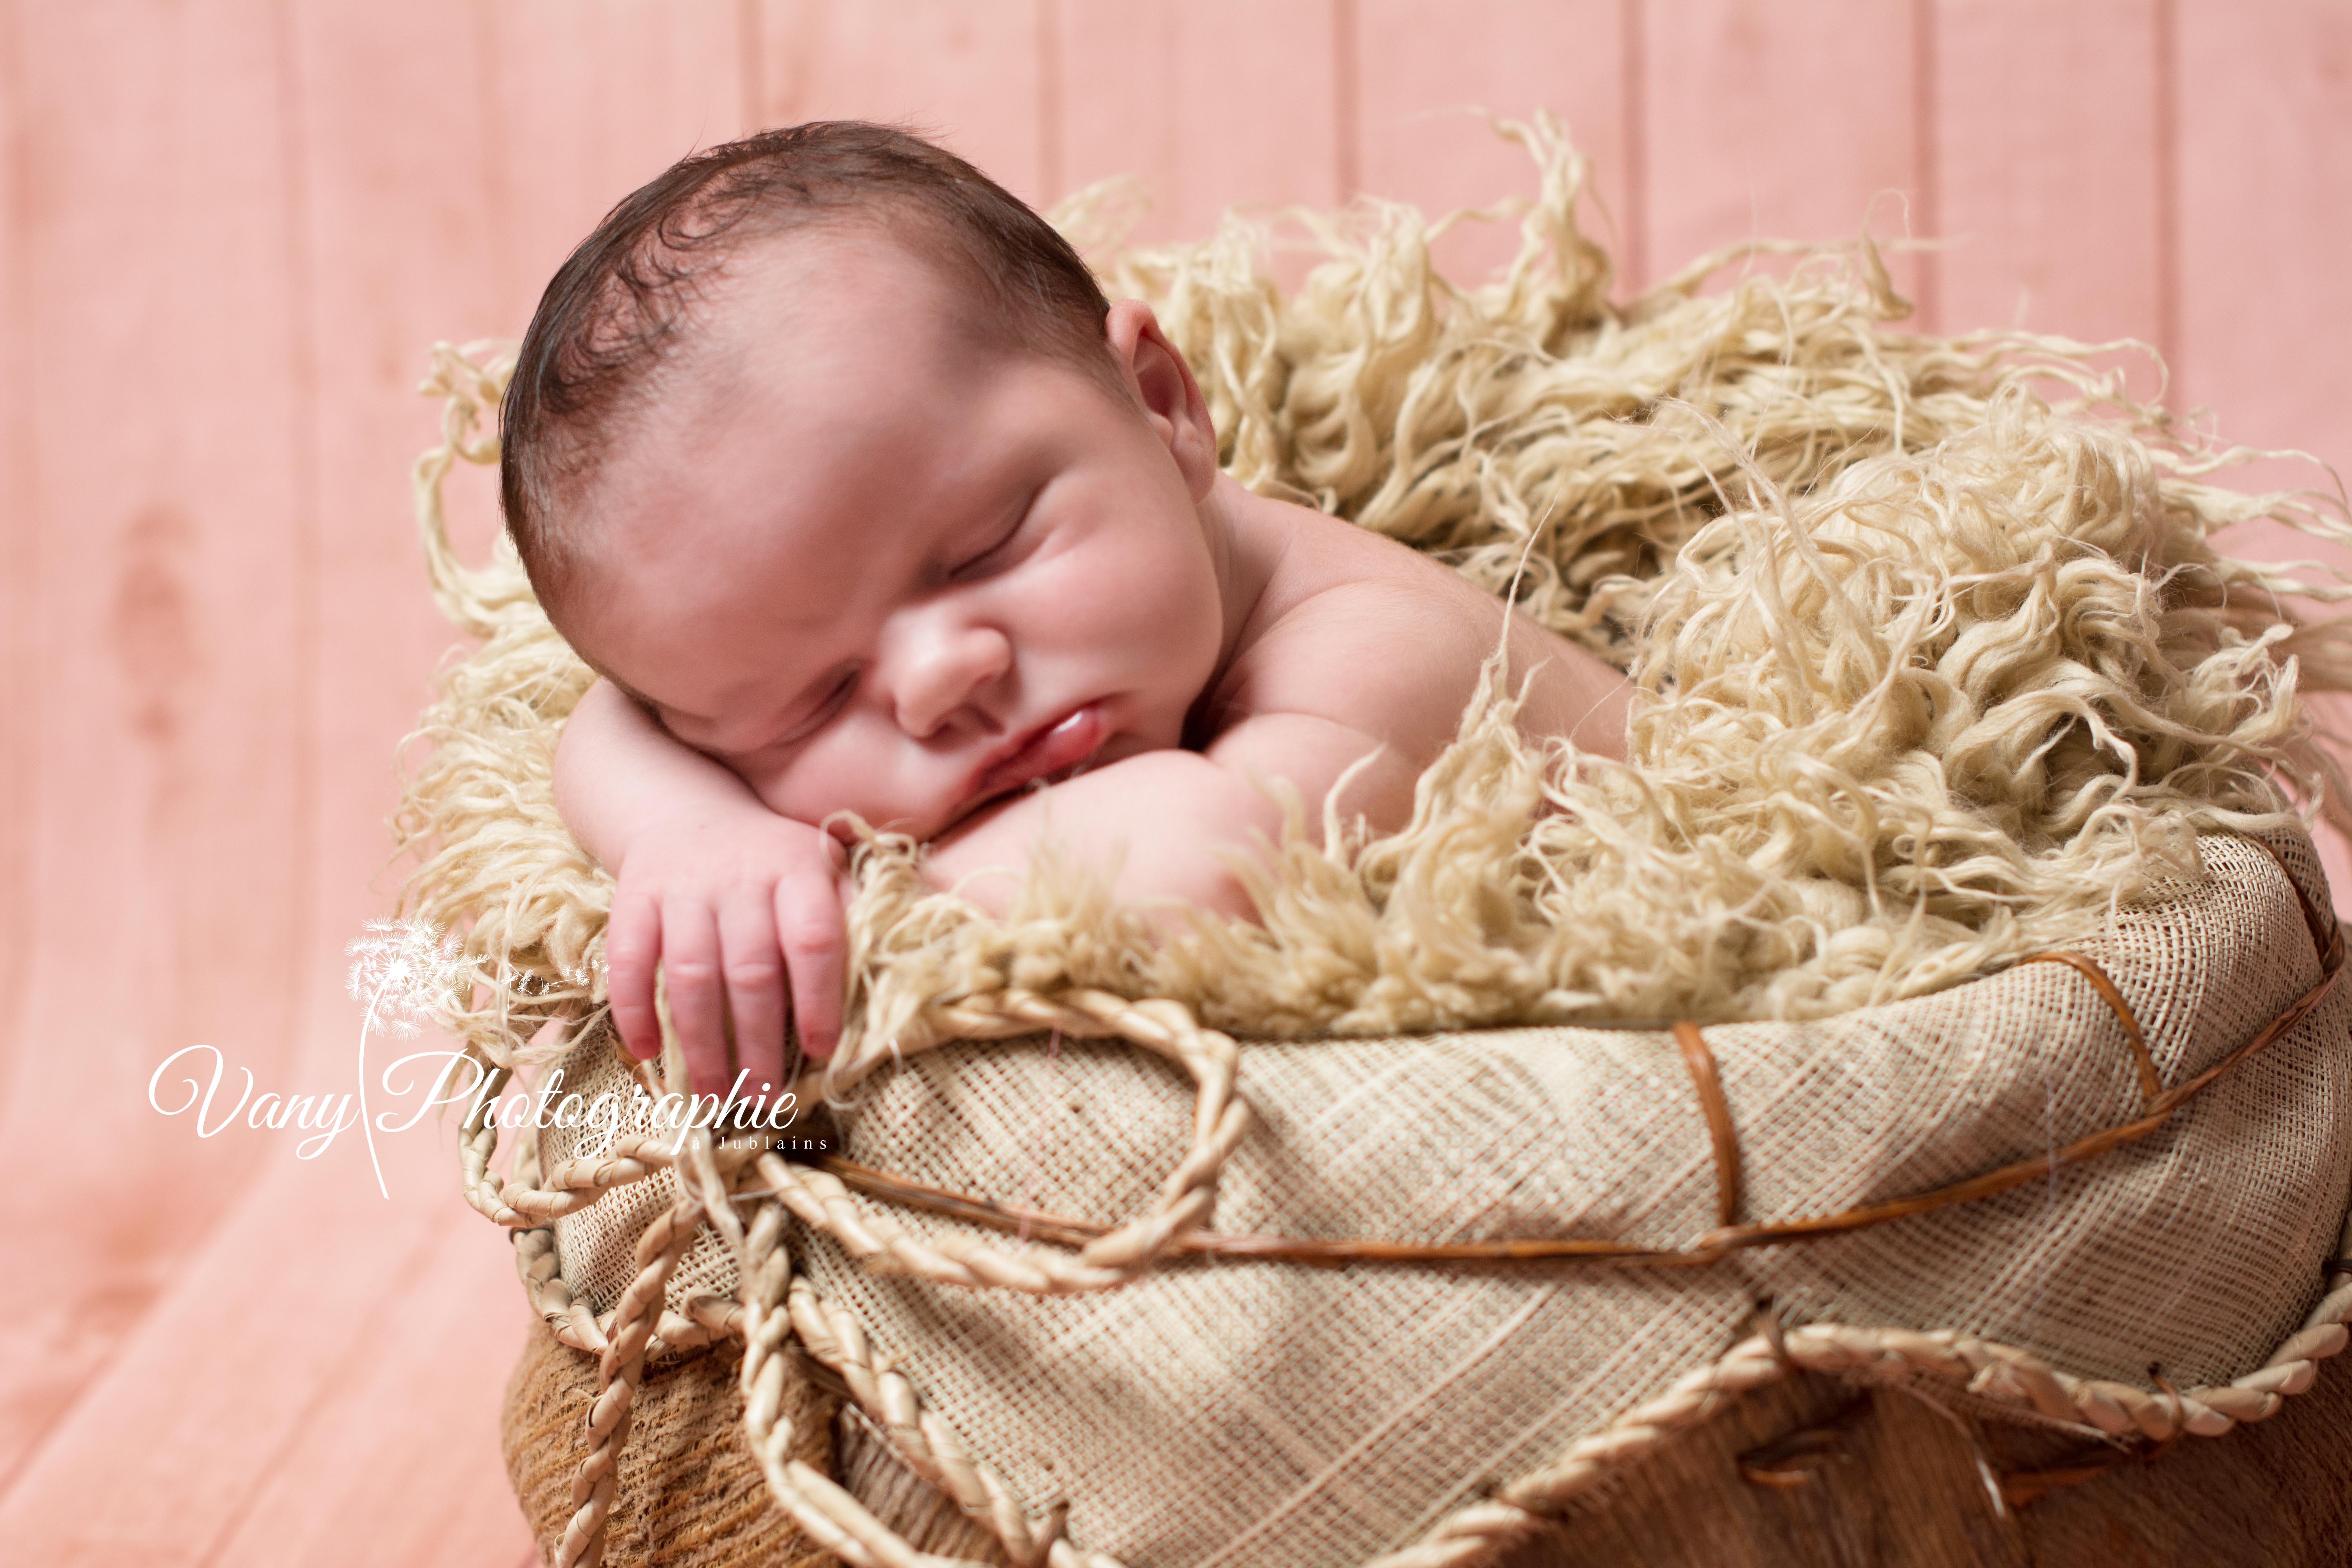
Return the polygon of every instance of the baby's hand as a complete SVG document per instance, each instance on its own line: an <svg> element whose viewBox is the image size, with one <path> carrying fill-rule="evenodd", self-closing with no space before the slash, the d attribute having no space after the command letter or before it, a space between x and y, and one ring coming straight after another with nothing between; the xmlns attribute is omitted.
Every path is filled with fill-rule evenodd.
<svg viewBox="0 0 2352 1568"><path fill-rule="evenodd" d="M830 1057L841 1034L845 987L846 851L821 830L754 806L740 810L705 809L640 826L620 866L605 944L614 1017L632 1055L650 1059L661 1046L654 997L657 963L665 978L667 1005L695 1093L724 1093L741 1069L746 1098L782 1086L787 992L802 1047L814 1059ZM730 1065L722 1017L731 1011L739 1059Z"/></svg>

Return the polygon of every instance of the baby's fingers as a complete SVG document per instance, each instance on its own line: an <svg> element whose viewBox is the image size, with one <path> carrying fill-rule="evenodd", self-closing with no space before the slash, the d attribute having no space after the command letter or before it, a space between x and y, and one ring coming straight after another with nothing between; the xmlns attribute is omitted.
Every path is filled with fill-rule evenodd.
<svg viewBox="0 0 2352 1568"><path fill-rule="evenodd" d="M686 1062L691 1093L723 1093L729 1079L724 1027L719 943L715 919L705 905L685 901L664 906L662 966L669 1016Z"/></svg>
<svg viewBox="0 0 2352 1568"><path fill-rule="evenodd" d="M661 955L661 922L658 906L652 899L624 894L615 898L608 921L605 948L609 998L614 1023L629 1052L642 1060L656 1057L661 1045L656 1005L656 969Z"/></svg>
<svg viewBox="0 0 2352 1568"><path fill-rule="evenodd" d="M764 895L755 892L732 900L719 913L719 931L723 950L726 1000L734 1023L737 1068L747 1072L745 1097L772 1091L782 1083L784 1013L783 973L772 909Z"/></svg>
<svg viewBox="0 0 2352 1568"><path fill-rule="evenodd" d="M840 1038L843 1020L846 941L843 911L831 877L778 883L775 918L789 975L794 1026L802 1048L812 1059L830 1058Z"/></svg>

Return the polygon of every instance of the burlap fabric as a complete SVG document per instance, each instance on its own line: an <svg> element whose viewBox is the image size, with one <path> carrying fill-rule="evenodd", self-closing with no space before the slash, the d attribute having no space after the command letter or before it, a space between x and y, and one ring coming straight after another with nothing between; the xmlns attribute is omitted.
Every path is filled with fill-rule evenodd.
<svg viewBox="0 0 2352 1568"><path fill-rule="evenodd" d="M610 1311L639 1268L633 1256L638 1238L654 1220L677 1204L681 1189L675 1172L663 1168L645 1179L610 1192L588 1206L554 1221L558 1276L572 1296L599 1314ZM709 1293L730 1297L736 1289L736 1267L718 1235L707 1226L702 1226L665 1287L668 1309L682 1313L696 1296ZM625 1100L635 1086L609 1035L600 1033L585 1040L559 1064L564 1088L591 1104L606 1096ZM586 1147L602 1152L593 1129L551 1127L539 1132L537 1161L539 1170L551 1170Z"/></svg>
<svg viewBox="0 0 2352 1568"><path fill-rule="evenodd" d="M819 1293L862 1322L877 1353L1035 1510L1066 1501L1069 1541L1131 1564L1355 1563L1409 1545L1494 1486L1530 1475L1745 1337L1765 1296L1781 1320L1957 1331L2028 1352L2066 1373L2139 1387L2224 1384L2263 1365L2317 1300L2352 1179L2345 1038L2352 1004L2338 989L2273 1044L2207 1087L2152 1135L1996 1195L1855 1232L1740 1252L1693 1269L1571 1263L1322 1267L1226 1259L1169 1262L1123 1289L1055 1298L962 1290L865 1272L830 1237L794 1227L793 1253ZM1674 1038L1661 1029L1522 1028L1429 1037L1249 1044L1239 1080L1255 1122L1223 1175L1214 1225L1223 1232L1425 1242L1578 1236L1679 1246L1719 1219L1718 1155ZM2050 1151L2141 1115L2147 1092L2123 1023L2082 973L2032 963L1934 995L1802 1025L1742 1024L1706 1030L1736 1131L1743 1218L1831 1214L1928 1190ZM1183 1144L1191 1091L1159 1062L1118 1045L1044 1040L947 1047L865 1087L840 1123L849 1157L916 1181L1066 1215L1110 1221L1142 1209ZM2209 838L2210 883L2126 911L2080 951L2114 980L2166 1088L2213 1068L2320 980L2321 956L2281 859L2326 908L2307 843ZM562 1280L596 1311L635 1271L622 1246L678 1192L666 1171L557 1223ZM704 1238L669 1283L672 1306L732 1287L725 1253ZM880 1466L866 1502L905 1517L905 1487ZM2049 1399L1990 1377L1978 1387L2028 1415ZM971 1226L920 1217L925 1234L950 1239ZM542 1163L566 1153L560 1129L539 1150ZM2276 1408L2275 1397L2248 1394L2238 1411Z"/></svg>

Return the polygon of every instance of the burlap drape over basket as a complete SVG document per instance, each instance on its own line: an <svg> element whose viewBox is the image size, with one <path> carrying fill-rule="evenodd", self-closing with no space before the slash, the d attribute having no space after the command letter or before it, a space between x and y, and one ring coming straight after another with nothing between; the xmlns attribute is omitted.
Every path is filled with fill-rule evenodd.
<svg viewBox="0 0 2352 1568"><path fill-rule="evenodd" d="M875 1367L896 1368L926 1411L1032 1511L1066 1503L1066 1547L1134 1564L1355 1564L1426 1543L1404 1561L1476 1562L1510 1544L1507 1513L1571 1511L1591 1485L1789 1364L1910 1383L1935 1398L2131 1436L2218 1432L2268 1415L2339 1346L2350 1300L2320 1297L2352 1181L2352 999L2329 987L2327 895L2306 841L2204 838L2210 881L2130 910L2074 952L2113 982L2120 1012L2079 965L2032 963L1936 994L1807 1024L1731 1024L1705 1030L1737 1143L1733 1194L1679 1042L1665 1029L1517 1028L1422 1037L1246 1043L1238 1081L1254 1120L1218 1184L1217 1232L1434 1243L1588 1237L1675 1249L1719 1226L1826 1216L1948 1186L2134 1124L2158 1094L2227 1067L2150 1131L1988 1196L1839 1234L1738 1249L1693 1268L1571 1261L1327 1266L1223 1257L1170 1259L1122 1289L1062 1297L973 1290L867 1272L832 1237L790 1226L795 1268L867 1343L831 1349L835 1369L921 1468L926 1438L875 1386ZM1044 1039L948 1046L865 1083L839 1124L849 1159L908 1180L1057 1215L1111 1222L1142 1210L1185 1146L1192 1094L1161 1062L1117 1043ZM556 1223L557 1269L578 1310L607 1310L640 1268L627 1250L680 1189L665 1170ZM728 1253L706 1234L668 1282L671 1306L734 1290ZM1751 1337L1762 1296L1790 1328L1780 1363ZM570 1082L617 1072L602 1035L573 1052ZM949 1245L978 1227L914 1214L908 1226ZM2317 989L2316 1004L2255 1052L2242 1049ZM541 1169L570 1156L573 1134L542 1134Z"/></svg>

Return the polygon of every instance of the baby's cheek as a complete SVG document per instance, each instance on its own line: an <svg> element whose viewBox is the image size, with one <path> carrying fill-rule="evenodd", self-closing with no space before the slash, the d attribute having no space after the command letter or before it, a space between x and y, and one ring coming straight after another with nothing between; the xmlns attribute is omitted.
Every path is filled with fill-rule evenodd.
<svg viewBox="0 0 2352 1568"><path fill-rule="evenodd" d="M1213 653L1221 639L1222 606L1214 572L1200 542L1175 536L1171 531L1138 529L1108 534L1088 550L1069 552L1032 584L1034 618L1053 631L1058 643L1102 652L1107 658L1140 652L1148 646L1168 655L1204 642Z"/></svg>
<svg viewBox="0 0 2352 1568"><path fill-rule="evenodd" d="M814 823L818 817L808 814L803 798L807 792L801 787L800 772L788 763L765 763L736 766L737 773L766 806L782 816Z"/></svg>

